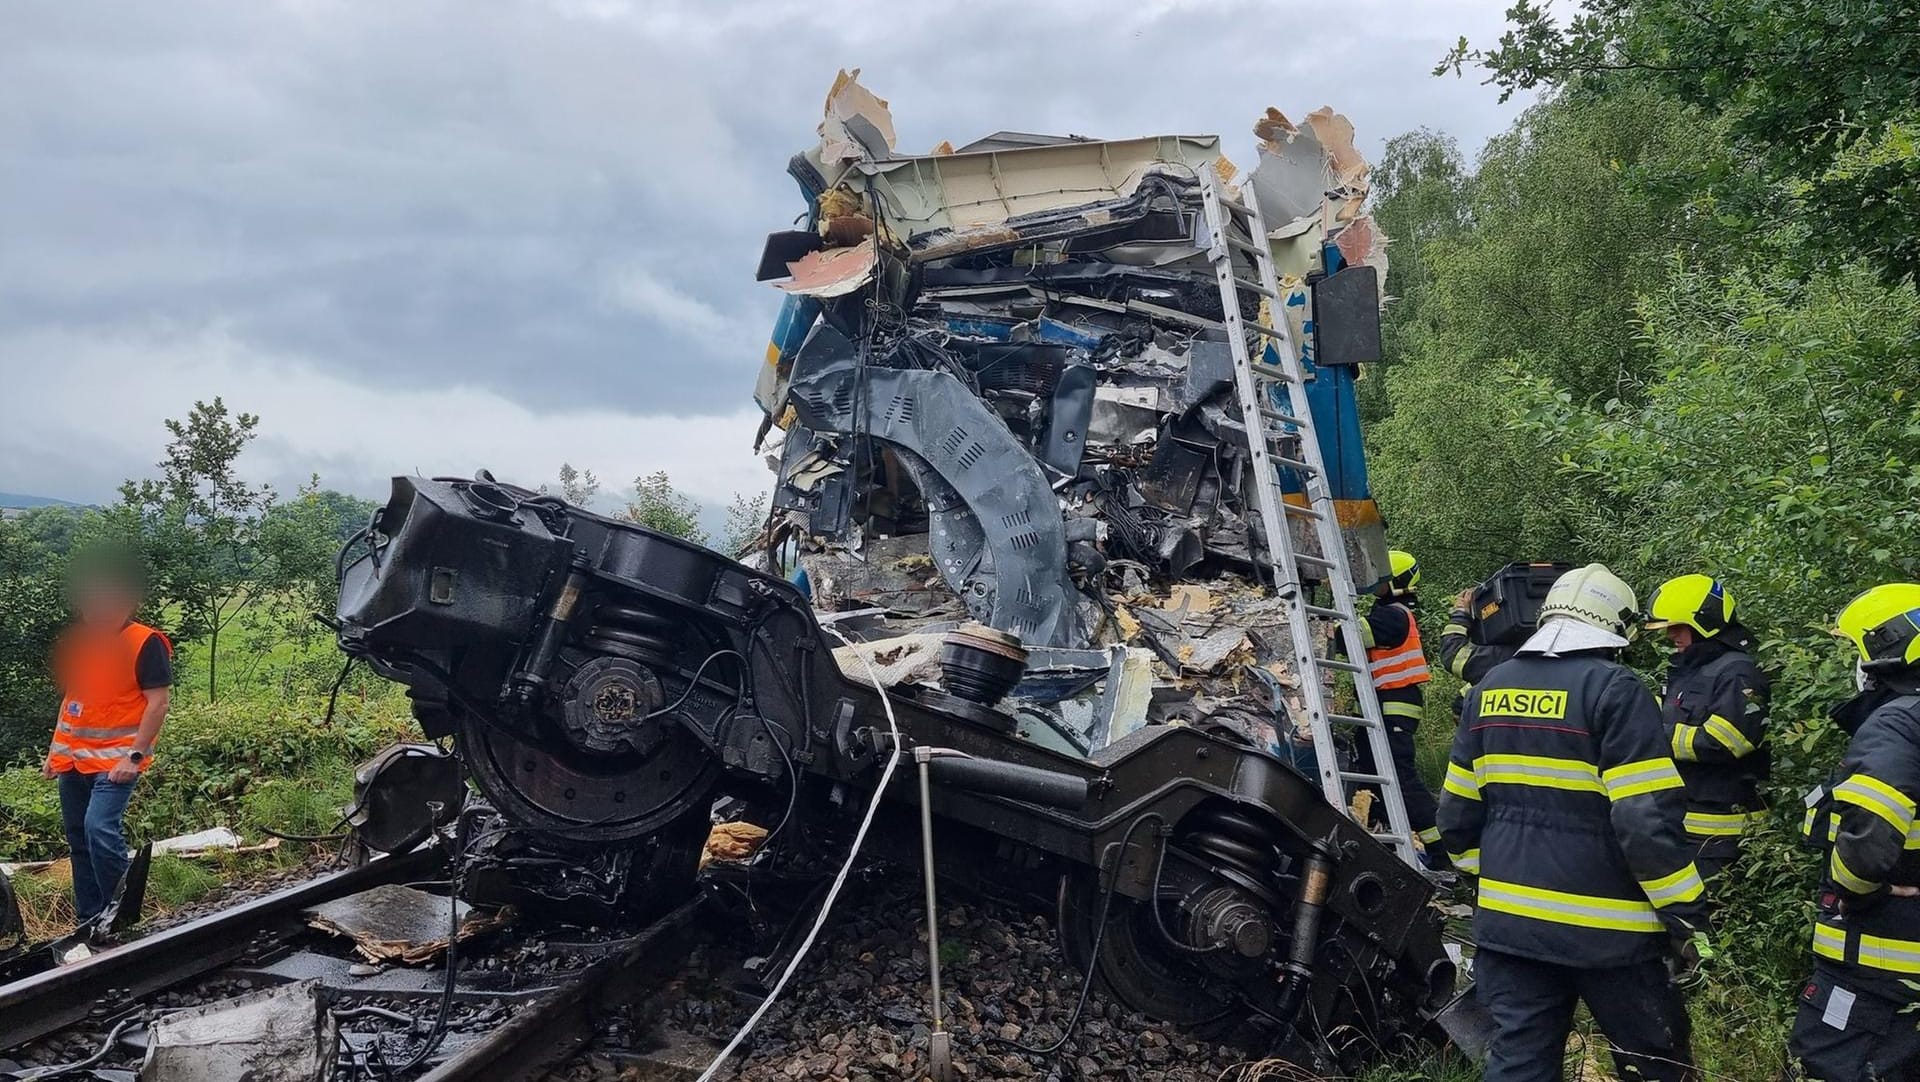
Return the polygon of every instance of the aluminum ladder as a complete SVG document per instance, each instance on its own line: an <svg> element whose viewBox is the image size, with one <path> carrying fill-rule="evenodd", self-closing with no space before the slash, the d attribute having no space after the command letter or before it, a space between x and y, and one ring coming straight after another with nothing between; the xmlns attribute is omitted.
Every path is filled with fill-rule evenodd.
<svg viewBox="0 0 1920 1082"><path fill-rule="evenodd" d="M1267 238L1267 228L1257 205L1230 197L1215 169L1198 169L1207 231L1207 255L1217 275L1226 335L1233 360L1235 389L1245 423L1258 512L1277 594L1288 606L1291 639L1324 794L1335 807L1349 809L1349 786L1375 786L1386 813L1388 828L1373 835L1417 869L1421 867L1391 751L1379 699L1369 674L1354 585L1327 472L1307 401L1305 370L1286 329L1284 303ZM1377 773L1342 770L1336 754L1335 727L1359 730L1368 742ZM1360 715L1337 714L1330 704L1330 687L1338 672L1352 675ZM1301 568L1320 569L1331 586L1331 608L1311 604ZM1312 618L1333 621L1345 646L1345 658L1331 657L1313 631ZM1290 520L1310 522L1320 554L1296 552ZM1283 466L1299 477L1307 497L1305 506L1285 501L1279 471ZM1248 298L1265 298L1275 327L1242 316ZM1273 341L1281 364L1270 365L1250 351L1260 336ZM1249 280L1235 266L1236 253L1255 273ZM1300 458L1288 457L1289 442L1298 442Z"/></svg>

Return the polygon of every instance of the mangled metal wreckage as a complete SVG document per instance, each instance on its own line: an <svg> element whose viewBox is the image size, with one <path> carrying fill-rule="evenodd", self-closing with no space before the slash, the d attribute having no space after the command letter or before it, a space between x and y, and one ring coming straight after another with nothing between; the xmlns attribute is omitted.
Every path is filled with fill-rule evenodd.
<svg viewBox="0 0 1920 1082"><path fill-rule="evenodd" d="M1069 957L1137 1009L1177 1023L1261 1020L1303 1055L1343 1059L1422 1027L1455 990L1427 883L1277 755L1291 690L1281 605L1257 586L1266 553L1250 538L1245 423L1231 397L1220 300L1196 218L1196 177L1230 170L1213 136L1107 142L1002 134L952 152L898 157L884 105L844 74L831 93L819 144L791 164L809 202L808 228L770 236L761 271L788 292L757 395L778 438L778 480L769 534L747 563L496 480L396 479L393 497L344 557L340 644L408 686L428 735L452 738L491 815L518 830L486 829L475 882L512 880L514 867L534 868L531 894L611 901L691 882L689 848L719 813L757 822L772 834L749 861L702 873L792 883L834 866L869 795L888 800L868 850L913 860L921 842L910 784L876 792L890 756L927 759L939 870L949 878L1051 907ZM1262 165L1240 187L1285 225L1265 239L1290 275L1280 305L1318 369L1311 396L1359 576L1380 575L1385 557L1358 450L1352 367L1377 339L1379 239L1360 210L1365 176L1342 118L1323 110L1298 129L1273 112L1261 119Z"/></svg>

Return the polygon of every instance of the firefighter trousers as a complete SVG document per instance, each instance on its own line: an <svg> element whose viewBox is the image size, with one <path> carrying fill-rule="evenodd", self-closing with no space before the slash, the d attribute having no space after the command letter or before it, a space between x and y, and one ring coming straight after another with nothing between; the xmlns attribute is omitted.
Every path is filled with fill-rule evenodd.
<svg viewBox="0 0 1920 1082"><path fill-rule="evenodd" d="M1625 966L1589 969L1550 963L1483 949L1474 961L1478 997L1493 1019L1494 1031L1484 1075L1485 1082L1562 1082L1576 1005L1583 1000L1611 1046L1617 1075L1625 1082L1688 1082L1698 1077L1692 1065L1689 1021L1681 992L1670 979L1664 962L1657 959Z"/></svg>
<svg viewBox="0 0 1920 1082"><path fill-rule="evenodd" d="M1436 829L1437 801L1419 773L1416 757L1416 734L1419 720L1389 716L1386 720L1387 737L1394 769L1399 782L1410 825L1423 841L1438 851ZM1363 731L1355 734L1355 765L1361 772L1376 773L1370 742ZM1384 811L1376 817L1384 821Z"/></svg>
<svg viewBox="0 0 1920 1082"><path fill-rule="evenodd" d="M1816 958L1813 974L1803 987L1788 1047L1799 1061L1806 1078L1820 1082L1884 1082L1920 1078L1920 1012L1913 1011L1911 1001L1885 995L1881 989L1869 989L1831 963Z"/></svg>

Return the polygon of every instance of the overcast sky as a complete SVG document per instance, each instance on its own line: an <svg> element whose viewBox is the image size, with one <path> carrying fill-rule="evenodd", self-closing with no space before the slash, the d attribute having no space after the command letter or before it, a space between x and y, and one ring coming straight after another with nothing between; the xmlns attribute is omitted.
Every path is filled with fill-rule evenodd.
<svg viewBox="0 0 1920 1082"><path fill-rule="evenodd" d="M749 394L780 295L751 280L763 237L804 209L784 162L812 142L823 96L838 67L861 67L863 83L890 100L903 151L1010 129L1120 137L1161 132L1219 132L1242 165L1253 164L1251 121L1269 104L1296 118L1325 103L1349 114L1370 157L1387 137L1423 125L1452 132L1469 152L1514 116L1486 86L1428 74L1454 38L1489 39L1508 0L1354 0L1338 5L1269 0L969 0L963 3L706 0L406 0L171 0L161 5L49 0L7 4L0 14L0 490L99 502L161 457L163 420L212 395L261 416L261 437L243 460L247 474L288 487L315 472L330 486L379 497L392 473L472 473L541 482L568 460L618 483L658 468L708 504L767 487L769 476L749 448L758 417Z"/></svg>

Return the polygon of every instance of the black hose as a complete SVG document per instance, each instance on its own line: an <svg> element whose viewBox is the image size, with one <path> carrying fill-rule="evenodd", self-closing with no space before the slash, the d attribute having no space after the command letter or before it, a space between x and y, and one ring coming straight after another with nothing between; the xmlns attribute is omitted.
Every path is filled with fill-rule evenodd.
<svg viewBox="0 0 1920 1082"><path fill-rule="evenodd" d="M1064 1048L1077 1028L1090 994L1098 968L1098 961L1120 869L1135 832L1144 823L1152 820L1164 823L1164 819L1156 813L1146 813L1131 822L1122 837L1113 867L1103 889L1096 930L1090 949L1087 967L1074 1008L1059 1039L1049 1046L1038 1048L997 1036L989 1039L1010 1046L1026 1054L1040 1056L1052 1056Z"/></svg>
<svg viewBox="0 0 1920 1082"><path fill-rule="evenodd" d="M116 1024L98 1049L87 1058L71 1063L38 1068L11 1076L18 1082L28 1082L59 1077L88 1069L105 1059L119 1042L123 1033L137 1021L137 1017L127 1017Z"/></svg>
<svg viewBox="0 0 1920 1082"><path fill-rule="evenodd" d="M1203 955L1207 955L1225 949L1224 945L1197 947L1178 939L1167 926L1159 906L1160 889L1167 853L1172 848L1170 839L1162 845L1155 867L1149 903L1154 917L1156 927L1167 943L1184 952ZM1153 818L1160 819L1164 828L1166 822L1154 813Z"/></svg>

